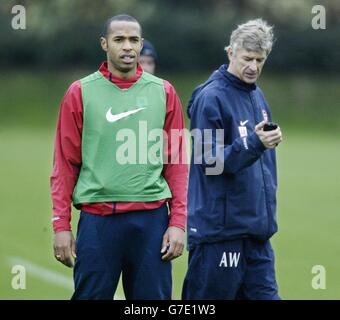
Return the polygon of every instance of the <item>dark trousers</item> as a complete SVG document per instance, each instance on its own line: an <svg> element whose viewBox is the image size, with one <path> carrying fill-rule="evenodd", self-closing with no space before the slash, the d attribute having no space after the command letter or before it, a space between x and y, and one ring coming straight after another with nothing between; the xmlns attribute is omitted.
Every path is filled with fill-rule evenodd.
<svg viewBox="0 0 340 320"><path fill-rule="evenodd" d="M76 241L76 258L74 270L74 278L75 290L72 299L113 299L121 273L123 286L126 299L171 299L172 282L171 271L171 262L165 262L161 260L161 252L162 238L168 226L168 207L164 205L158 209L103 216L81 212Z"/></svg>
<svg viewBox="0 0 340 320"><path fill-rule="evenodd" d="M262 242L252 239L243 239L203 244L195 246L189 253L189 264L187 273L184 282L182 294L182 299L187 300L232 300L236 299L255 300L279 300L277 284L275 279L274 260L274 254L269 241Z"/></svg>

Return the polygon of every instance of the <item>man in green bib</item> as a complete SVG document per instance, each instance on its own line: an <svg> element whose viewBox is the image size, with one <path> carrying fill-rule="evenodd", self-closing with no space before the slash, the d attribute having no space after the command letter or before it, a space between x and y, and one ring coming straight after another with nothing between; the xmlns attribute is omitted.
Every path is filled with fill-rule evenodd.
<svg viewBox="0 0 340 320"><path fill-rule="evenodd" d="M142 30L138 20L128 15L118 15L107 20L101 40L101 48L106 52L107 60L100 66L99 70L72 84L66 93L61 104L58 120L54 152L53 171L51 177L51 193L53 205L54 250L56 259L67 266L74 267L75 290L72 299L113 299L121 274L126 299L171 299L172 282L171 275L171 261L182 254L185 240L186 203L188 169L185 159L184 135L177 135L175 140L171 132L184 129L184 122L181 104L174 88L170 83L145 72L137 61L143 45ZM71 217L71 203L81 211L76 241L73 236L70 223Z"/></svg>

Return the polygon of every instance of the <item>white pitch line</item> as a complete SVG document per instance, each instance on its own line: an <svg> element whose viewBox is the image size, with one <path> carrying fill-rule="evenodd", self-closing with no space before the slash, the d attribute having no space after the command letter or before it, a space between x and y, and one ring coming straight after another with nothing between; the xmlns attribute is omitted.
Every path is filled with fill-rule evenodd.
<svg viewBox="0 0 340 320"><path fill-rule="evenodd" d="M27 272L31 275L41 280L70 290L74 290L74 286L72 278L59 273L38 265L25 259L18 257L9 257L8 260L9 265L12 267L15 265L19 265L24 266ZM115 295L114 299L119 300L124 300L122 296Z"/></svg>
<svg viewBox="0 0 340 320"><path fill-rule="evenodd" d="M66 276L33 263L29 261L19 257L11 257L7 260L11 266L17 265L21 265L25 267L26 271L31 275L39 279L52 284L68 289L73 290L74 288L73 282L72 278Z"/></svg>

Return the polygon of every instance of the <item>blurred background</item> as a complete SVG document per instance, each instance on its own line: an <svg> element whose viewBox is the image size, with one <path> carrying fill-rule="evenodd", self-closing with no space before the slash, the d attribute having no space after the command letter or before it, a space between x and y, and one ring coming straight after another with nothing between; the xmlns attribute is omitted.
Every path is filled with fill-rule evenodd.
<svg viewBox="0 0 340 320"><path fill-rule="evenodd" d="M340 186L340 143L339 138L340 116L340 65L339 60L340 2L336 0L315 1L311 0L185 0L103 0L99 1L81 0L25 0L17 1L1 0L0 7L0 199L1 203L0 224L0 299L69 299L72 293L72 271L54 260L52 247L51 204L49 189L49 178L52 167L54 132L60 102L69 85L74 81L96 70L105 57L99 45L99 37L106 19L116 14L127 13L136 17L142 25L144 37L153 43L158 53L156 74L173 83L181 99L184 111L192 90L222 64L227 61L223 47L228 44L230 32L239 24L253 18L262 17L275 27L276 42L259 81L272 110L274 121L280 123L284 136L284 141L277 150L279 179L278 208L279 231L272 240L276 256L276 269L280 293L283 299L340 299L340 212L338 203ZM187 261L187 254L173 262L174 298L179 299ZM13 5L23 5L26 10L26 30L13 30ZM326 10L326 29L314 29L311 22L318 13L312 13L313 5L321 4ZM17 272L14 265L23 265L26 271L26 288L15 290L12 285ZM79 213L74 211L73 224L75 233ZM121 287L117 290L117 298L124 299Z"/></svg>

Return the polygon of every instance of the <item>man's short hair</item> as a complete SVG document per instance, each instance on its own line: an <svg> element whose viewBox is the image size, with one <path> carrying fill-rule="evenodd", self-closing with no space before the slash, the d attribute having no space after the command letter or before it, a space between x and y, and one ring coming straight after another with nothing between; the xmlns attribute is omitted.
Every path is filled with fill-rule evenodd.
<svg viewBox="0 0 340 320"><path fill-rule="evenodd" d="M273 26L269 26L267 22L259 18L260 19L251 20L243 24L239 25L236 29L232 31L230 38L230 42L229 46L224 49L231 47L233 51L242 48L246 50L259 52L264 50L268 56L272 48L274 40L273 30Z"/></svg>
<svg viewBox="0 0 340 320"><path fill-rule="evenodd" d="M122 14L118 15L108 18L105 23L104 26L102 33L102 36L105 37L107 36L110 26L113 21L125 21L137 23L139 25L141 34L142 36L142 29L140 24L138 20L135 18L129 15L125 14Z"/></svg>

